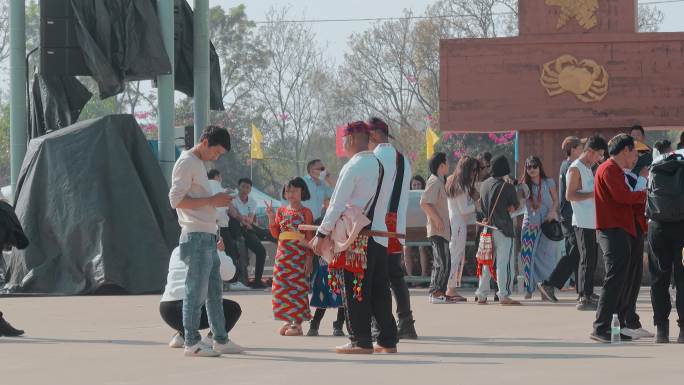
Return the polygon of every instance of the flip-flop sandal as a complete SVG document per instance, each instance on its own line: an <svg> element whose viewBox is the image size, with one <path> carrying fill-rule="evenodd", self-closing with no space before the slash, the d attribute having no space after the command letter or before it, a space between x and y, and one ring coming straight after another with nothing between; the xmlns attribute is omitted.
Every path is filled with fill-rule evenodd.
<svg viewBox="0 0 684 385"><path fill-rule="evenodd" d="M287 336L302 336L303 334L301 327L292 325L286 330L284 335Z"/></svg>

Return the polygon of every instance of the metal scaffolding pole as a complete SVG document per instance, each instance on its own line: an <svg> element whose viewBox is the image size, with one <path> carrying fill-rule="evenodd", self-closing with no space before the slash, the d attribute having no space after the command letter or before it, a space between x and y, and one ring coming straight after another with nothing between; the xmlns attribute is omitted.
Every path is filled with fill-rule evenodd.
<svg viewBox="0 0 684 385"><path fill-rule="evenodd" d="M10 5L10 18L9 22L10 42L10 144L11 178L12 194L15 195L16 184L27 147L27 117L26 94L26 43L25 20L25 0L11 0Z"/></svg>
<svg viewBox="0 0 684 385"><path fill-rule="evenodd" d="M194 0L194 19L193 23L194 45L193 53L194 65L194 125L195 143L199 143L199 138L204 128L208 125L209 117L209 30L208 26L209 20L209 0Z"/></svg>
<svg viewBox="0 0 684 385"><path fill-rule="evenodd" d="M161 30L165 48L169 56L172 70L170 74L158 76L158 150L158 156L160 165L163 173L168 183L170 184L173 167L175 160L175 126L174 79L174 59L175 55L174 50L174 2L167 0L157 0L158 6L158 12L161 26Z"/></svg>

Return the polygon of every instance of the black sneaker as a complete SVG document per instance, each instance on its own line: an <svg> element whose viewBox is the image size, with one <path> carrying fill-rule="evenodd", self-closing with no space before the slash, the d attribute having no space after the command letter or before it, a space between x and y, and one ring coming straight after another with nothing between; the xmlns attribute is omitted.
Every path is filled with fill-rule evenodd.
<svg viewBox="0 0 684 385"><path fill-rule="evenodd" d="M15 337L20 336L24 334L24 331L15 328L6 321L3 317L3 315L1 311L0 314L0 336Z"/></svg>
<svg viewBox="0 0 684 385"><path fill-rule="evenodd" d="M338 337L344 337L345 335L344 331L340 328L334 328L333 331L333 336Z"/></svg>
<svg viewBox="0 0 684 385"><path fill-rule="evenodd" d="M583 297L581 298L580 298L576 306L576 309L580 311L596 311L597 309L597 303L592 301L589 298Z"/></svg>
<svg viewBox="0 0 684 385"><path fill-rule="evenodd" d="M610 333L598 333L594 332L590 334L590 338L595 341L603 343L611 343L611 337ZM630 342L632 341L632 337L625 335L621 333L620 335L621 337L621 341L624 342Z"/></svg>
<svg viewBox="0 0 684 385"><path fill-rule="evenodd" d="M557 303L558 301L557 297L555 295L555 289L553 286L547 285L543 283L538 283L537 286L541 294L542 298L542 300Z"/></svg>
<svg viewBox="0 0 684 385"><path fill-rule="evenodd" d="M590 299L594 302L598 303L600 298L600 296L598 294L592 293L590 297Z"/></svg>
<svg viewBox="0 0 684 385"><path fill-rule="evenodd" d="M418 339L417 333L414 326L415 322L413 319L400 319L398 322L398 331L397 336L399 340L403 339L410 340L414 340Z"/></svg>
<svg viewBox="0 0 684 385"><path fill-rule="evenodd" d="M319 336L319 334L318 329L312 328L310 328L307 333L306 336L309 337L314 337Z"/></svg>

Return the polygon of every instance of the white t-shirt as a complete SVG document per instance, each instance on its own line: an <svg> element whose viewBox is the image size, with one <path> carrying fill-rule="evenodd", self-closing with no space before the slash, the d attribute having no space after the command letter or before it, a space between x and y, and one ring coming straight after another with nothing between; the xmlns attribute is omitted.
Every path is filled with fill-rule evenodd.
<svg viewBox="0 0 684 385"><path fill-rule="evenodd" d="M180 247L176 247L173 251L169 261L167 281L161 302L165 302L183 300L185 296L185 283L188 267L180 258ZM220 273L222 280L227 281L234 277L236 270L231 258L226 255L225 252L219 251L218 253L220 261Z"/></svg>
<svg viewBox="0 0 684 385"><path fill-rule="evenodd" d="M238 212L242 216L250 216L256 214L256 210L257 206L256 201L249 195L246 203L242 201L242 200L238 195L233 201L233 205Z"/></svg>
<svg viewBox="0 0 684 385"><path fill-rule="evenodd" d="M228 208L226 207L219 207L221 208L216 208L217 222L219 226L223 228L228 227L229 223ZM218 181L214 180L209 180L210 185L213 193L215 195L219 193L225 192L225 190Z"/></svg>

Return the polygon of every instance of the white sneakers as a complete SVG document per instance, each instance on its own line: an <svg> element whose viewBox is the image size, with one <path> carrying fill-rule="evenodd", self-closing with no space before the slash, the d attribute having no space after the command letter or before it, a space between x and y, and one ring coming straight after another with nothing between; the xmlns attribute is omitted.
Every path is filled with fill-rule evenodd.
<svg viewBox="0 0 684 385"><path fill-rule="evenodd" d="M230 291L252 291L252 288L249 287L240 282L235 282L237 283L231 283L230 286Z"/></svg>
<svg viewBox="0 0 684 385"><path fill-rule="evenodd" d="M438 296L429 295L428 299L430 304L444 304L448 303L446 296L442 295Z"/></svg>
<svg viewBox="0 0 684 385"><path fill-rule="evenodd" d="M229 340L225 344L221 344L214 342L213 345L213 350L221 354L238 354L244 351L243 347Z"/></svg>
<svg viewBox="0 0 684 385"><path fill-rule="evenodd" d="M201 342L191 347L185 347L184 355L190 357L219 357L222 353L217 352L210 346L205 345Z"/></svg>
<svg viewBox="0 0 684 385"><path fill-rule="evenodd" d="M197 344L191 347L185 347L184 354L185 356L196 357L217 357L223 354L238 354L243 352L244 348L237 344L231 341L227 341L225 344L220 344L213 341L210 336L206 336ZM185 342L183 337L176 333L169 343L169 347L174 348L183 348Z"/></svg>
<svg viewBox="0 0 684 385"><path fill-rule="evenodd" d="M169 343L169 347L172 348L183 348L185 342L183 337L178 333L176 333L173 337L171 341Z"/></svg>
<svg viewBox="0 0 684 385"><path fill-rule="evenodd" d="M620 332L628 336L632 337L633 341L641 338L654 338L655 336L654 334L643 328L635 329L624 328Z"/></svg>

